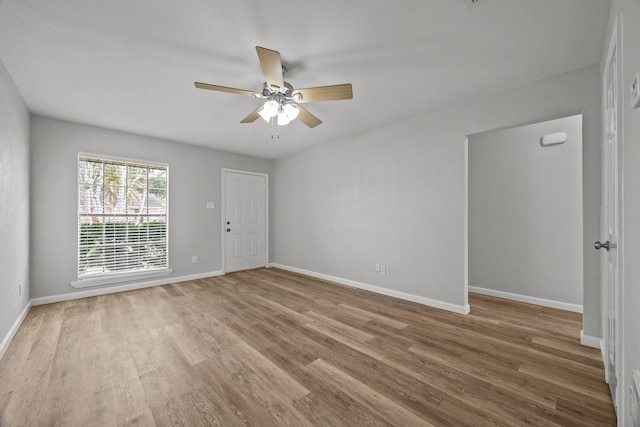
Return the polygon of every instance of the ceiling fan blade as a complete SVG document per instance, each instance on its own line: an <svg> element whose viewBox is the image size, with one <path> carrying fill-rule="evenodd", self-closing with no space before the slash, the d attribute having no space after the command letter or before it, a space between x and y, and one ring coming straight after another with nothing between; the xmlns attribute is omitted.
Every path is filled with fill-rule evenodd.
<svg viewBox="0 0 640 427"><path fill-rule="evenodd" d="M284 88L283 71L280 53L276 51L257 46L256 49L266 82L269 86L276 86L279 88Z"/></svg>
<svg viewBox="0 0 640 427"><path fill-rule="evenodd" d="M252 123L257 119L260 117L259 112L265 107L261 106L260 106L241 121L240 123Z"/></svg>
<svg viewBox="0 0 640 427"><path fill-rule="evenodd" d="M300 105L296 105L299 111L299 114L297 118L299 120L310 128L313 128L322 123L322 121L313 115L301 106Z"/></svg>
<svg viewBox="0 0 640 427"><path fill-rule="evenodd" d="M336 85L308 88L295 90L292 94L295 98L296 94L302 97L296 102L303 103L325 101L353 99L352 86L351 84L339 84L341 85Z"/></svg>
<svg viewBox="0 0 640 427"><path fill-rule="evenodd" d="M205 89L210 90L230 93L250 96L254 96L255 92L246 90L233 88L222 86L214 85L205 83L195 82L195 87L201 89Z"/></svg>

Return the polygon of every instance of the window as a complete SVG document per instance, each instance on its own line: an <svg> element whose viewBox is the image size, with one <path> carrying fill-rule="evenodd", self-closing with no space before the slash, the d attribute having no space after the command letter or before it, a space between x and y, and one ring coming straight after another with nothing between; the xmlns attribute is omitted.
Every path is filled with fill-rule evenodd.
<svg viewBox="0 0 640 427"><path fill-rule="evenodd" d="M138 272L149 272L168 269L168 165L144 161L121 159L90 154L80 153L78 160L78 281L93 278L116 277Z"/></svg>

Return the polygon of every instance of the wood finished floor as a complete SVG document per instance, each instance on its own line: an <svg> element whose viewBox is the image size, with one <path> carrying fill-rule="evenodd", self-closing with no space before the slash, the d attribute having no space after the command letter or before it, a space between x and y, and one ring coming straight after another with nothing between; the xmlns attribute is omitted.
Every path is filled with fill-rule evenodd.
<svg viewBox="0 0 640 427"><path fill-rule="evenodd" d="M471 315L463 316L275 269L263 269L122 293L33 307L0 363L0 426L100 426L123 425L193 426L208 425L295 426L319 425L332 426L606 426L616 425L599 351L579 345L582 315L478 295L470 295Z"/></svg>

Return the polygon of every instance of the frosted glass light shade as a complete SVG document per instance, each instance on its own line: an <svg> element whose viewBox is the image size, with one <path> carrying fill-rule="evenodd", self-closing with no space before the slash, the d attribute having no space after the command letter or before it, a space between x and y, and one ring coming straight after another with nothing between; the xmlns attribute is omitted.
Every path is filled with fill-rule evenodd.
<svg viewBox="0 0 640 427"><path fill-rule="evenodd" d="M271 117L265 110L264 108L257 113L268 123Z"/></svg>
<svg viewBox="0 0 640 427"><path fill-rule="evenodd" d="M278 125L283 126L288 124L291 120L283 110L278 113Z"/></svg>
<svg viewBox="0 0 640 427"><path fill-rule="evenodd" d="M261 109L258 113L265 121L269 122L271 118L276 116L278 113L278 107L279 107L277 102L273 100L271 100L264 103L262 110Z"/></svg>
<svg viewBox="0 0 640 427"><path fill-rule="evenodd" d="M283 110L285 114L286 114L290 121L292 121L296 119L299 113L299 109L295 106L290 104L287 104L283 106Z"/></svg>

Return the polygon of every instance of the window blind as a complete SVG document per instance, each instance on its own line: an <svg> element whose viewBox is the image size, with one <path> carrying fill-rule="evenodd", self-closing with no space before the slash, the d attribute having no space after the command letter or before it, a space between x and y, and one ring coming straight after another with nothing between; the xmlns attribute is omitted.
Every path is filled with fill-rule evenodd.
<svg viewBox="0 0 640 427"><path fill-rule="evenodd" d="M78 277L83 278L168 268L168 166L151 162L122 160L110 157L78 155Z"/></svg>

